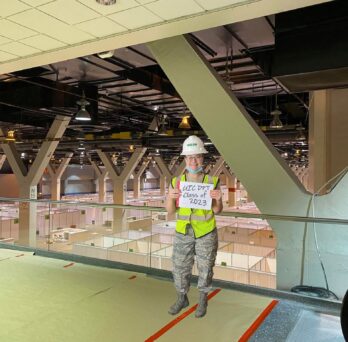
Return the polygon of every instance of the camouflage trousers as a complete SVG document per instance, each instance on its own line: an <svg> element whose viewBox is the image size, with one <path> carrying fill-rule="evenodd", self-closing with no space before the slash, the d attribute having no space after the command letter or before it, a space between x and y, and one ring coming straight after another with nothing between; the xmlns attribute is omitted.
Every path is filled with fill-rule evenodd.
<svg viewBox="0 0 348 342"><path fill-rule="evenodd" d="M186 235L175 233L175 236L173 246L173 275L175 287L177 292L186 293L189 291L190 283L195 255L198 271L198 290L204 292L208 293L211 289L213 274L213 269L215 262L218 245L217 229L202 237L195 239L192 227L188 226Z"/></svg>

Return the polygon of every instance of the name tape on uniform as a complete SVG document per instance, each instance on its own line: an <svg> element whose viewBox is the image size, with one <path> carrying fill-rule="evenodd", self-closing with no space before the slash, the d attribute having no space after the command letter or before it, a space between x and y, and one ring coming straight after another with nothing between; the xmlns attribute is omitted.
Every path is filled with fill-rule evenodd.
<svg viewBox="0 0 348 342"><path fill-rule="evenodd" d="M210 210L212 205L212 199L210 196L210 190L213 190L214 186L213 184L200 183L192 182L180 182L181 195L179 199L179 207L185 208L200 209Z"/></svg>

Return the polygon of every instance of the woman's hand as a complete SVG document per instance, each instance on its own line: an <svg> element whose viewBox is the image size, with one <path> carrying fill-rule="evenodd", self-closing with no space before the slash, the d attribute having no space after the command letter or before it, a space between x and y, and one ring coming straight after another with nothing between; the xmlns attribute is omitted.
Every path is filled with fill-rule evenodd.
<svg viewBox="0 0 348 342"><path fill-rule="evenodd" d="M181 196L181 192L180 189L176 188L172 189L174 188L169 188L168 195L169 198L172 199L176 200L177 199Z"/></svg>
<svg viewBox="0 0 348 342"><path fill-rule="evenodd" d="M217 200L217 201L221 199L222 198L222 194L221 190L211 190L210 193L210 197L213 199Z"/></svg>

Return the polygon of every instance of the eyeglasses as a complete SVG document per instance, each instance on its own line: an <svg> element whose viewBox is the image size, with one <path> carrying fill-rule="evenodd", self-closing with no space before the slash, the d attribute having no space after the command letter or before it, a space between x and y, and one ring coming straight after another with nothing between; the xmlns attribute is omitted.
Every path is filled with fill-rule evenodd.
<svg viewBox="0 0 348 342"><path fill-rule="evenodd" d="M186 159L189 160L195 160L193 159L197 160L201 160L203 159L203 155L190 155L186 156Z"/></svg>

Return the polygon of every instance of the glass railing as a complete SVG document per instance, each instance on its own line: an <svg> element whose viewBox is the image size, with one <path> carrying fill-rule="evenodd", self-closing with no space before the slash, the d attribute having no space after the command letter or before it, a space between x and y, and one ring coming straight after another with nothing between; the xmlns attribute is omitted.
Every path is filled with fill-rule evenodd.
<svg viewBox="0 0 348 342"><path fill-rule="evenodd" d="M23 246L47 251L58 252L147 267L168 271L172 270L173 241L175 233L175 217L168 215L164 208L136 202L131 205L102 204L90 202L29 200L0 198L0 242L3 248L9 245ZM285 290L290 280L283 281L281 276L287 272L281 268L296 262L301 271L295 275L293 285L304 283L309 279L308 272L315 268L315 272L320 273L320 261L315 255L311 230L315 223L317 232L332 227L347 228L348 220L258 214L243 212L224 212L216 216L219 242L214 271L214 279L251 285L274 289L278 287ZM288 230L305 227L307 237L300 237L302 245L297 244L291 245L291 238L298 238L294 235L288 234L289 241L278 241L277 235L269 224L284 224ZM315 243L324 248L324 261L331 283L333 277L328 259L335 251L329 251L322 240ZM277 249L281 251L283 265L277 267ZM326 287L324 274L320 282L320 287ZM287 254L296 259L283 261ZM192 274L197 275L198 271L195 263ZM343 286L336 286L344 295Z"/></svg>

